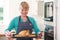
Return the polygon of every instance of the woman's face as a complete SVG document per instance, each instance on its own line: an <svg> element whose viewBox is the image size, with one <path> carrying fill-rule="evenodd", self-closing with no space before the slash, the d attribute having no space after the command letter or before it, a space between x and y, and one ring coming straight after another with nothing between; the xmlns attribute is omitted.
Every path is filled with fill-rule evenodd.
<svg viewBox="0 0 60 40"><path fill-rule="evenodd" d="M21 9L21 15L23 16L27 16L28 12L29 11L25 9Z"/></svg>

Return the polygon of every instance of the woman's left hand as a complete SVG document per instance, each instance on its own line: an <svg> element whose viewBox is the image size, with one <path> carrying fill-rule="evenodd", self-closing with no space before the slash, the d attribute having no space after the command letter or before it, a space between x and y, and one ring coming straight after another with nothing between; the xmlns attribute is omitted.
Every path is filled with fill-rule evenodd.
<svg viewBox="0 0 60 40"><path fill-rule="evenodd" d="M41 32L36 36L38 37L34 39L38 40L39 38L43 38L42 37L43 32Z"/></svg>
<svg viewBox="0 0 60 40"><path fill-rule="evenodd" d="M42 36L43 32L40 32L37 36L36 40L37 39L42 38Z"/></svg>
<svg viewBox="0 0 60 40"><path fill-rule="evenodd" d="M41 31L38 35L38 38L42 38L43 31L42 33Z"/></svg>

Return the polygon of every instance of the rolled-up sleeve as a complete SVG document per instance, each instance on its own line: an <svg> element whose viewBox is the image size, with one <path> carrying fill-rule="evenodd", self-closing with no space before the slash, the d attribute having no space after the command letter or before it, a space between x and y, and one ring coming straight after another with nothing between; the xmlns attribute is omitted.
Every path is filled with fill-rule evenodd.
<svg viewBox="0 0 60 40"><path fill-rule="evenodd" d="M40 30L37 25L36 21L35 21L33 17L32 20L33 29L37 35L39 33L40 31Z"/></svg>
<svg viewBox="0 0 60 40"><path fill-rule="evenodd" d="M10 31L14 28L14 18L10 23L8 27L5 31L7 30Z"/></svg>

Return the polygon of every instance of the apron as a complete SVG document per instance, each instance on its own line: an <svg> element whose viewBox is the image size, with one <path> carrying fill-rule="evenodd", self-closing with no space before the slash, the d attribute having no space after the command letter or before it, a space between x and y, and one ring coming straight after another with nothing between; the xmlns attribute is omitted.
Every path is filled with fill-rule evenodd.
<svg viewBox="0 0 60 40"><path fill-rule="evenodd" d="M18 26L17 33L17 34L23 30L29 30L30 35L32 32L32 27L33 29L32 24L30 21L28 17L27 18L28 22L20 22L20 20L21 16L19 16ZM17 40L34 40L31 38L17 38Z"/></svg>

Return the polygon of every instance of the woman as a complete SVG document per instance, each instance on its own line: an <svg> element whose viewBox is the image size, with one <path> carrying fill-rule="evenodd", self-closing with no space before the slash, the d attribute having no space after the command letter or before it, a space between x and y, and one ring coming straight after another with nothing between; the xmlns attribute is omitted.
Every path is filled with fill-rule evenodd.
<svg viewBox="0 0 60 40"><path fill-rule="evenodd" d="M39 31L40 33L40 31L37 26L35 21L32 17L28 17L27 14L28 14L29 6L27 2L21 2L20 6L21 14L20 16L14 18L11 22L9 26L6 30L6 37L10 38L11 36L11 35L10 31L14 28L15 29L17 34L23 30L29 30L29 33L32 34L32 30L34 30L37 35ZM17 38L17 40L34 40L31 38Z"/></svg>

